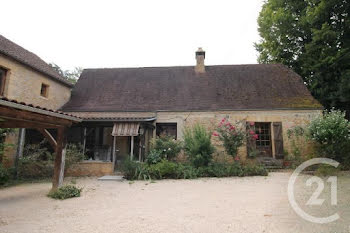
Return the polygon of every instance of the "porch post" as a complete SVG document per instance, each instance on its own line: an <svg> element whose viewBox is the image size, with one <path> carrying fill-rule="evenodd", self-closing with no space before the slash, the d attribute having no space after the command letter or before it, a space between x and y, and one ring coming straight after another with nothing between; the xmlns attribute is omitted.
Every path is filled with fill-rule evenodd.
<svg viewBox="0 0 350 233"><path fill-rule="evenodd" d="M83 136L83 153L85 156L86 144L86 139L87 133L87 129L88 128L84 127Z"/></svg>
<svg viewBox="0 0 350 233"><path fill-rule="evenodd" d="M130 156L131 161L133 158L134 143L134 136L131 136L131 141Z"/></svg>
<svg viewBox="0 0 350 233"><path fill-rule="evenodd" d="M64 176L65 157L66 149L66 129L64 128L58 128L57 133L57 140L56 153L54 165L54 170L53 181L52 190L55 190L62 185Z"/></svg>
<svg viewBox="0 0 350 233"><path fill-rule="evenodd" d="M15 174L17 178L18 172L18 166L19 158L21 158L23 157L23 153L25 141L25 135L26 129L24 128L20 128L19 130L18 145L16 153L15 162Z"/></svg>
<svg viewBox="0 0 350 233"><path fill-rule="evenodd" d="M116 136L113 136L113 145L112 149L113 147L112 158L113 170L114 170L116 159Z"/></svg>
<svg viewBox="0 0 350 233"><path fill-rule="evenodd" d="M139 162L141 162L141 157L142 151L141 144L142 146L141 142L141 138L140 137L139 144L139 152L138 150L139 156Z"/></svg>

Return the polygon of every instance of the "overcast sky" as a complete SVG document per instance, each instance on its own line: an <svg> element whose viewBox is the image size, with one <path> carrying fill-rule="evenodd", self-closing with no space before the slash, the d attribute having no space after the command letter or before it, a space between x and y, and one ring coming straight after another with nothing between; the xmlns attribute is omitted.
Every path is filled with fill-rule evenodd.
<svg viewBox="0 0 350 233"><path fill-rule="evenodd" d="M191 65L195 63L194 54L197 47L202 47L206 52L206 64L210 65L221 64L246 64L257 63L257 54L254 48L254 43L260 39L257 30L257 18L264 0L214 0L210 1L198 0L142 0L138 1L130 0L111 1L103 0L96 1L80 0L22 0L2 0L0 18L1 24L0 33L4 36L39 56L47 62L54 62L66 70L78 66L85 68L111 67L177 66L182 65Z"/></svg>

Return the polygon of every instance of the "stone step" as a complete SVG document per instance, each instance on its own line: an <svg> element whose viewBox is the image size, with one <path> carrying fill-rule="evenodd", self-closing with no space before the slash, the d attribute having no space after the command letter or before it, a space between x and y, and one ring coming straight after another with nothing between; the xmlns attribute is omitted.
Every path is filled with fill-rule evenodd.
<svg viewBox="0 0 350 233"><path fill-rule="evenodd" d="M103 176L97 179L100 181L122 181L124 180L123 176L119 175L112 175L114 176L110 175L106 175L108 176Z"/></svg>

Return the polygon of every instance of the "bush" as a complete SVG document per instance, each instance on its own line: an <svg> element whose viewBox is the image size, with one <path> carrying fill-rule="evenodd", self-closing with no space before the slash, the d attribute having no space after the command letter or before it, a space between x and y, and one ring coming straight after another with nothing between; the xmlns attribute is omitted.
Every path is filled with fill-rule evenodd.
<svg viewBox="0 0 350 233"><path fill-rule="evenodd" d="M254 164L242 165L236 162L232 164L230 163L221 163L213 162L209 163L207 167L195 167L190 164L177 163L163 159L158 163L149 165L145 163L141 163L129 160L124 161L124 165L122 166L122 170L126 179L132 180L137 179L137 180L148 179L192 179L200 177L219 177L242 176L251 176L260 175L265 176L268 174L266 169L262 165Z"/></svg>
<svg viewBox="0 0 350 233"><path fill-rule="evenodd" d="M49 193L48 196L54 199L58 199L62 200L75 197L80 197L80 196L82 189L83 188L78 188L72 185L66 185L59 188L55 191Z"/></svg>
<svg viewBox="0 0 350 233"><path fill-rule="evenodd" d="M315 174L317 176L325 176L323 177L337 175L340 169L338 168L336 168L332 166L324 164L321 165L316 169Z"/></svg>
<svg viewBox="0 0 350 233"><path fill-rule="evenodd" d="M155 150L159 152L162 158L170 160L173 160L180 152L182 148L182 143L169 136L161 136L152 141L151 148L153 150Z"/></svg>
<svg viewBox="0 0 350 233"><path fill-rule="evenodd" d="M162 161L156 164L155 164L148 167L147 166L149 178L156 179L172 178L175 179L180 177L180 176L178 168L178 164L174 162L168 161L164 159Z"/></svg>
<svg viewBox="0 0 350 233"><path fill-rule="evenodd" d="M349 121L345 117L345 113L333 109L329 112L324 112L324 115L312 120L308 128L308 134L311 140L315 141L318 145L318 151L322 157L323 156L337 160L339 162L346 162L350 160L350 125Z"/></svg>
<svg viewBox="0 0 350 233"><path fill-rule="evenodd" d="M223 118L219 124L217 130L218 131L213 133L214 136L218 136L224 147L227 154L231 155L233 157L237 156L237 152L239 147L243 145L244 141L246 138L246 134L245 127L241 121L237 122L236 123L235 125L231 124L226 118ZM255 132L252 131L254 134L255 136Z"/></svg>
<svg viewBox="0 0 350 233"><path fill-rule="evenodd" d="M204 127L199 124L195 124L193 128L185 128L184 133L184 149L189 158L189 161L196 167L207 166L212 159L212 155L215 149L211 142L211 133L207 131Z"/></svg>
<svg viewBox="0 0 350 233"><path fill-rule="evenodd" d="M158 163L162 160L161 153L160 151L156 150L151 150L146 158L147 165L148 163L149 165Z"/></svg>
<svg viewBox="0 0 350 233"><path fill-rule="evenodd" d="M243 176L267 176L268 174L268 172L264 166L260 164L248 164L244 166L243 167Z"/></svg>
<svg viewBox="0 0 350 233"><path fill-rule="evenodd" d="M6 184L9 180L10 176L8 171L1 163L0 165L0 185L2 185Z"/></svg>
<svg viewBox="0 0 350 233"><path fill-rule="evenodd" d="M127 158L122 162L121 166L121 170L123 173L125 178L131 180L138 179L138 171L140 170L140 166L142 166L142 164L138 162L134 161L129 158Z"/></svg>
<svg viewBox="0 0 350 233"><path fill-rule="evenodd" d="M79 144L68 144L66 148L65 166L65 169L69 168L72 165L81 161L85 159L85 156L83 152L83 147Z"/></svg>
<svg viewBox="0 0 350 233"><path fill-rule="evenodd" d="M54 155L48 149L46 140L44 140L39 144L27 145L24 149L23 157L19 159L18 168L18 178L26 179L45 178L52 177L53 173L54 163ZM66 149L65 164L65 169L69 168L71 165L81 161L84 159L84 154L82 153L82 149L80 145L68 144Z"/></svg>

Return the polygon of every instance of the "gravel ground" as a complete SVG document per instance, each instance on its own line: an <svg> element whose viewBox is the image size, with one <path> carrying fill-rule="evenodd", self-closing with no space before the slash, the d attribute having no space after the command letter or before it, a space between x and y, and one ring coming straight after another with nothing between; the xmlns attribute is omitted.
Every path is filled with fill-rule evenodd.
<svg viewBox="0 0 350 233"><path fill-rule="evenodd" d="M338 212L341 218L335 222L327 224L316 224L307 222L294 213L289 204L287 196L287 185L290 173L285 172L271 173L268 177L220 178L208 178L192 180L165 180L153 182L145 181L137 181L133 183L126 181L98 181L94 178L85 178L77 179L77 185L84 188L83 192L81 197L62 201L49 199L46 195L51 186L51 183L24 184L0 190L0 233L70 232L99 233L119 232L124 233L133 232L137 233L142 232L201 232L219 233L228 232L274 232L278 233L299 232L349 232L350 218L350 175L346 174L338 178L338 206L334 208L326 205L321 208L308 208L301 204L303 208L316 216L325 216ZM305 180L310 176L304 176L298 179L295 192L298 201L305 203L317 186L305 188ZM320 197L327 199L330 187L326 185L325 191ZM71 180L67 177L66 182Z"/></svg>

